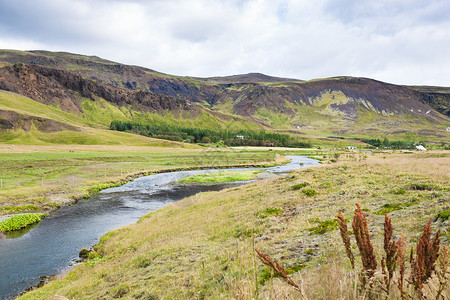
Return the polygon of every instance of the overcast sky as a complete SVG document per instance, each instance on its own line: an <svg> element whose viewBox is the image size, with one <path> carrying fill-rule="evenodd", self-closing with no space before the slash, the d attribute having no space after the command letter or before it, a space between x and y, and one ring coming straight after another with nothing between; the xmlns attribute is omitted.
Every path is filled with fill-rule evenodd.
<svg viewBox="0 0 450 300"><path fill-rule="evenodd" d="M361 76L399 84L417 84L450 86L450 0L223 0L112 0L0 0L0 48L7 49L64 51L97 56L122 63L144 66L165 73L204 77L259 72L274 76L289 77L306 80L340 75Z"/></svg>

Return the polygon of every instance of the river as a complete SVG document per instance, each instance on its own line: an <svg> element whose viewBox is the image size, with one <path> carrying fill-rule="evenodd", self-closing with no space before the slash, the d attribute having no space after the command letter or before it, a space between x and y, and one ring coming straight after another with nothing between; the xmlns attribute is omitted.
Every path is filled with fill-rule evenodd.
<svg viewBox="0 0 450 300"><path fill-rule="evenodd" d="M100 237L109 231L134 223L141 217L147 213L161 208L171 203L200 192L220 190L235 185L239 185L244 183L225 183L210 185L178 185L173 183L187 176L201 173L219 171L215 169L209 170L198 170L156 174L138 178L122 186L104 190L85 201L81 201L74 205L63 207L43 220L36 226L20 236L16 234L8 235L6 239L0 239L0 299L9 299L41 281L42 276L49 276L53 274L58 274L69 267L78 256L79 251L83 248L89 248L99 242ZM266 174L283 174L295 169L316 165L319 161L302 156L288 156L292 161L284 165L264 169Z"/></svg>

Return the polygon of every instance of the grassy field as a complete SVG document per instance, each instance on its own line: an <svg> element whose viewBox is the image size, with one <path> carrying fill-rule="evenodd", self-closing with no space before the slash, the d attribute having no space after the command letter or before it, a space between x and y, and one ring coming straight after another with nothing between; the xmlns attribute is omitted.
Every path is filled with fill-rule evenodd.
<svg viewBox="0 0 450 300"><path fill-rule="evenodd" d="M70 299L256 299L353 299L364 296L352 286L358 281L345 255L335 220L339 208L348 220L352 217L356 202L360 203L369 219L371 234L379 259L382 250L384 211L388 210L394 226L394 238L398 239L403 233L409 249L418 239L423 226L432 218L432 232L441 229L441 245L449 245L447 214L450 208L450 173L450 153L401 153L397 152L358 156L354 153L340 154L338 162L296 171L287 176L265 180L217 192L203 193L188 198L141 218L138 223L109 233L102 237L90 259L59 279L33 292L27 294L19 299L50 299L56 295L62 295ZM254 255L254 247L277 261L288 270L294 280L301 285L303 296L278 278L273 278L268 270ZM429 299L437 281L434 277L425 289ZM387 299L383 291L379 290L373 297L377 299ZM393 286L390 298L396 300L400 296ZM450 297L448 286L443 296ZM357 268L360 268L360 259L356 256Z"/></svg>
<svg viewBox="0 0 450 300"><path fill-rule="evenodd" d="M0 161L2 165L0 173L1 184L0 193L0 214L6 214L42 210L49 210L59 205L66 204L85 197L103 188L119 184L134 177L148 173L168 170L194 168L213 167L231 165L253 165L261 163L274 163L275 153L267 151L238 150L209 148L186 149L180 148L141 147L95 145L83 146L58 145L50 146L38 146L16 145L12 150L10 145L2 145L0 149Z"/></svg>

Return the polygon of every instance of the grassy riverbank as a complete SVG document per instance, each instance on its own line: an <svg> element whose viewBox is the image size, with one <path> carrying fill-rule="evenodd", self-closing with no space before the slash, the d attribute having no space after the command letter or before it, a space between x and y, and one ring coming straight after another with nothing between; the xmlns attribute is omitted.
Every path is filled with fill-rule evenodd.
<svg viewBox="0 0 450 300"><path fill-rule="evenodd" d="M154 172L160 172L174 170L226 166L250 166L255 165L281 163L283 158L270 151L255 151L209 148L186 149L180 148L109 146L102 145L92 146L70 146L66 145L44 146L31 146L17 145L12 149L6 145L0 148L0 162L2 166L0 173L1 186L0 191L0 215L51 210L58 206L73 202L79 199L85 198L101 189L123 183L135 177Z"/></svg>
<svg viewBox="0 0 450 300"><path fill-rule="evenodd" d="M71 299L110 299L114 298L139 299L194 299L213 298L258 299L301 299L300 294L277 278L272 278L264 265L254 257L254 247L274 258L290 271L294 280L300 282L305 295L310 299L351 299L354 294L352 286L354 277L347 259L334 221L338 210L343 210L345 218L351 218L356 203L360 203L368 216L377 254L381 257L384 210L389 207L396 239L404 233L409 249L417 240L424 225L432 218L432 230L441 229L441 244L449 245L449 222L440 216L449 210L450 157L448 153L374 154L359 160L345 161L342 155L337 163L300 170L284 177L265 180L217 192L204 193L188 198L141 218L138 223L109 233L102 237L90 259L60 279L22 297L21 299L48 299L59 294ZM399 297L398 293L392 292L391 298ZM448 297L450 292L447 287L444 295ZM377 297L386 299L381 292Z"/></svg>

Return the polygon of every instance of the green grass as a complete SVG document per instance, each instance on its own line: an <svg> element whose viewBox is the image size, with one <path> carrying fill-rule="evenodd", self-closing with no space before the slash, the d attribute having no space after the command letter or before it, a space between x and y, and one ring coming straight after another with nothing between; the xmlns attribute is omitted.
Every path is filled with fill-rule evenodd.
<svg viewBox="0 0 450 300"><path fill-rule="evenodd" d="M256 179L261 170L247 170L243 171L221 171L208 173L189 176L177 181L183 183L205 183L222 182L245 181Z"/></svg>
<svg viewBox="0 0 450 300"><path fill-rule="evenodd" d="M3 186L0 190L0 214L14 213L36 209L47 210L59 205L84 198L102 189L124 183L134 176L167 170L177 170L234 165L253 165L263 162L273 164L273 153L268 151L241 151L217 149L192 149L114 146L34 146L30 147L16 145L15 150L11 151L9 146L0 150L0 161L2 165L1 177ZM228 180L247 180L256 176L257 171L243 171L242 175L220 172L217 176L222 175L222 182L228 176L233 176Z"/></svg>
<svg viewBox="0 0 450 300"><path fill-rule="evenodd" d="M442 212L441 199L448 199L450 190L440 190L441 195L433 198L434 191L424 190L409 190L404 194L391 193L414 182L432 182L437 186L448 183L448 177L444 171L448 166L448 157L421 157L409 155L403 163L397 155L384 158L371 158L363 162L350 162L326 165L296 171L287 176L265 180L221 191L192 196L142 217L137 223L106 234L94 248L102 259L93 259L76 267L64 277L25 295L19 299L47 299L57 294L72 299L112 298L116 295L127 298L195 299L200 295L206 299L253 299L257 289L261 299L272 299L279 295L292 295L295 291L277 278L273 278L262 263L255 260L253 246L268 255L292 273L293 281L302 282L308 299L351 299L351 297L334 297L327 293L332 290L349 289L352 296L352 285L341 284L329 285L330 280L346 278L350 270L335 221L338 209L342 211L346 219L350 219L355 209L355 202L360 203L368 215L374 248L379 249L383 243L382 231L384 216L369 213L378 209L384 199L395 199L391 202L407 203L413 196L419 200L420 205L412 205L391 214L395 237L404 234L408 250L419 235L429 218ZM314 199L291 188L303 182L309 182L309 188L319 191ZM443 235L441 244L448 245L449 241ZM336 261L344 261L338 268L334 268ZM429 166L425 170L416 166ZM359 268L360 260L355 258ZM424 170L434 172L424 174Z"/></svg>
<svg viewBox="0 0 450 300"><path fill-rule="evenodd" d="M280 208L276 208L270 207L271 208L267 208L263 210L261 210L256 212L257 216L263 219L268 217L271 216L275 216L279 215L284 211Z"/></svg>
<svg viewBox="0 0 450 300"><path fill-rule="evenodd" d="M337 219L326 220L322 221L317 219L311 219L313 220L309 220L313 223L317 223L317 225L309 228L307 230L311 233L309 234L313 235L323 234L329 231L335 230L338 228L338 224Z"/></svg>
<svg viewBox="0 0 450 300"><path fill-rule="evenodd" d="M7 214L24 212L29 211L39 211L41 208L35 205L24 205L20 206L8 205L9 206L4 206L0 207L0 214Z"/></svg>
<svg viewBox="0 0 450 300"><path fill-rule="evenodd" d="M443 219L443 220L447 220L450 216L450 211L446 210L448 211L443 211L439 213L438 213L437 217Z"/></svg>
<svg viewBox="0 0 450 300"><path fill-rule="evenodd" d="M27 213L29 214L25 214L15 215L1 222L0 223L0 232L5 232L18 230L26 227L32 224L39 222L46 215L39 213Z"/></svg>

